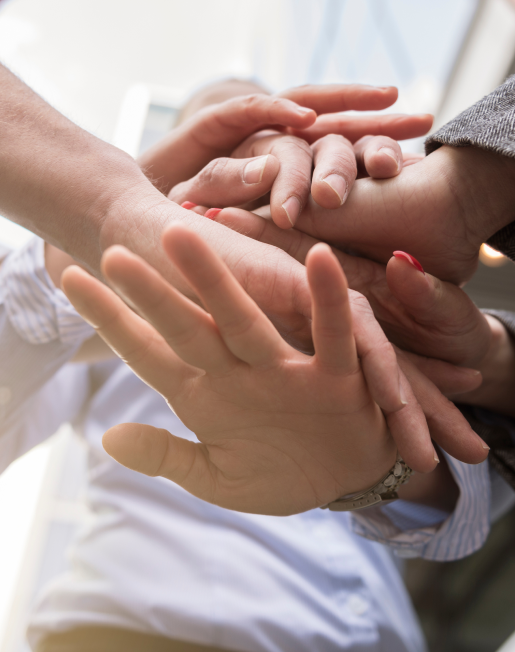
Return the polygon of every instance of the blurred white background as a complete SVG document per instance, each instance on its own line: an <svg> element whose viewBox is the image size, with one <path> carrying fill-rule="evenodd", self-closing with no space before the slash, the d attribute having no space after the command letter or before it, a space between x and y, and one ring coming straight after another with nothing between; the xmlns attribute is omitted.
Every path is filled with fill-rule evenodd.
<svg viewBox="0 0 515 652"><path fill-rule="evenodd" d="M93 0L4 0L0 2L0 59L62 113L84 128L136 155L142 143L162 134L172 125L175 108L198 86L221 77L253 77L273 90L308 82L357 82L399 86L401 99L392 110L435 112L438 126L499 84L510 69L515 51L515 12L509 0L286 0ZM17 652L24 648L23 635L28 610L40 587L65 568L65 550L80 523L87 519L87 510L80 500L83 452L77 440L66 427L57 436L17 461L0 478L0 651ZM0 242L12 248L21 245L30 234L0 217ZM421 149L421 140L404 145L412 149Z"/></svg>

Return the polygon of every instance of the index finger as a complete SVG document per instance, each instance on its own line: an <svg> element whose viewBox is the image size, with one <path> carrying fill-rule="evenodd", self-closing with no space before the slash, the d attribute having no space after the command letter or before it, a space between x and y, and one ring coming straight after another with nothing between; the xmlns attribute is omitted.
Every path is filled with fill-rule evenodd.
<svg viewBox="0 0 515 652"><path fill-rule="evenodd" d="M344 136L353 143L366 135L384 135L396 140L404 140L423 136L430 130L433 123L433 116L429 114L410 115L396 114L372 115L361 116L352 114L348 115L341 113L334 113L327 115L320 115L312 126L300 130L293 128L287 128L287 132L297 136L311 143L328 134L338 134Z"/></svg>
<svg viewBox="0 0 515 652"><path fill-rule="evenodd" d="M282 338L269 320L241 286L225 264L213 250L199 235L180 224L173 224L166 229L162 237L163 246L169 257L191 285L214 320L220 334L228 349L239 359L253 366L269 366L281 359L290 348Z"/></svg>
<svg viewBox="0 0 515 652"><path fill-rule="evenodd" d="M398 89L394 87L377 87L359 84L329 84L325 85L304 85L281 92L277 96L289 99L300 105L311 108L318 114L352 110L380 110L391 106L398 99Z"/></svg>

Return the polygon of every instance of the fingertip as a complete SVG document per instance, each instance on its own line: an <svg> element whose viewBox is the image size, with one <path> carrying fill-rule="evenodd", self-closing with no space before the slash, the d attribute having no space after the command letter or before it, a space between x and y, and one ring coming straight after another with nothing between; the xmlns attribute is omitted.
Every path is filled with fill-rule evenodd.
<svg viewBox="0 0 515 652"><path fill-rule="evenodd" d="M188 235L193 233L193 231L181 222L174 222L165 228L162 232L161 239L163 246L167 249L174 246L175 242L183 238L186 238Z"/></svg>
<svg viewBox="0 0 515 652"><path fill-rule="evenodd" d="M296 196L292 195L285 200L281 206L281 212L276 222L276 216L272 215L273 219L277 226L284 229L293 228L300 214L302 206L300 201Z"/></svg>
<svg viewBox="0 0 515 652"><path fill-rule="evenodd" d="M419 406L411 405L407 408L392 414L385 412L388 427L397 445L400 456L413 471L426 474L431 472L437 467L436 452L432 443L426 420Z"/></svg>
<svg viewBox="0 0 515 652"><path fill-rule="evenodd" d="M387 108L394 104L397 101L399 93L397 86L386 86L384 87L375 87L377 91L381 92L383 96L380 105L383 108Z"/></svg>
<svg viewBox="0 0 515 652"><path fill-rule="evenodd" d="M366 169L371 178L381 179L386 178L392 178L398 175L402 169L402 152L393 150L393 147L388 146L384 146L379 149L366 155Z"/></svg>
<svg viewBox="0 0 515 652"><path fill-rule="evenodd" d="M73 303L76 301L75 296L78 284L83 280L88 278L90 275L83 269L77 265L69 265L62 273L60 281L62 290L69 300Z"/></svg>
<svg viewBox="0 0 515 652"><path fill-rule="evenodd" d="M403 251L398 250L393 252L393 257L400 259L405 260L413 266L417 271L422 272L425 276L425 272L419 261L413 256Z"/></svg>
<svg viewBox="0 0 515 652"><path fill-rule="evenodd" d="M129 250L121 245L114 245L110 247L103 253L100 266L103 276L108 279L115 273L122 261L132 261L138 257Z"/></svg>
<svg viewBox="0 0 515 652"><path fill-rule="evenodd" d="M205 212L204 217L209 218L207 219L215 220L218 215L223 209L221 208L210 208Z"/></svg>
<svg viewBox="0 0 515 652"><path fill-rule="evenodd" d="M399 412L407 407L407 402L403 398L402 393L398 388L392 387L388 392L385 387L381 387L379 391L370 386L371 394L375 401L384 412L390 414L394 414Z"/></svg>
<svg viewBox="0 0 515 652"><path fill-rule="evenodd" d="M312 196L315 202L323 208L330 209L336 209L342 206L345 202L350 191L351 184L341 175L337 174L331 174L322 179L314 180L312 184Z"/></svg>
<svg viewBox="0 0 515 652"><path fill-rule="evenodd" d="M61 277L62 283L72 283L73 279L80 275L89 276L89 274L78 265L73 264L65 268L63 272Z"/></svg>
<svg viewBox="0 0 515 652"><path fill-rule="evenodd" d="M134 423L123 423L110 428L102 437L102 444L105 450L111 457L124 466L135 471L151 476L157 475L166 453L169 433L165 430L142 424Z"/></svg>
<svg viewBox="0 0 515 652"><path fill-rule="evenodd" d="M389 93L394 94L397 96L398 96L398 89L397 87L392 85L392 86L379 87L383 90Z"/></svg>
<svg viewBox="0 0 515 652"><path fill-rule="evenodd" d="M329 245L323 242L319 242L311 247L306 256L305 265L311 267L318 264L325 265L329 265L335 268L338 273L338 276L342 276L347 285L347 280L344 271L338 259Z"/></svg>
<svg viewBox="0 0 515 652"><path fill-rule="evenodd" d="M453 383L452 389L450 391L444 392L447 397L457 397L461 394L468 393L477 389L482 385L483 379L481 372L470 368L457 367L453 365L452 373L455 377Z"/></svg>
<svg viewBox="0 0 515 652"><path fill-rule="evenodd" d="M306 128L313 125L317 118L317 113L312 109L308 107L297 106L296 114L301 118L301 124L300 128Z"/></svg>
<svg viewBox="0 0 515 652"><path fill-rule="evenodd" d="M316 259L321 256L325 258L328 254L332 254L331 247L326 243L322 242L318 242L311 247L307 254L306 259L306 265L308 261L312 261Z"/></svg>
<svg viewBox="0 0 515 652"><path fill-rule="evenodd" d="M403 304L414 302L418 305L429 300L435 289L435 282L433 277L425 273L421 265L414 257L401 251L395 251L393 255L388 262L386 268L386 278L388 286L393 295Z"/></svg>
<svg viewBox="0 0 515 652"><path fill-rule="evenodd" d="M433 126L434 120L434 116L435 115L427 113L429 114L421 114L421 119L427 123L427 130L428 130Z"/></svg>

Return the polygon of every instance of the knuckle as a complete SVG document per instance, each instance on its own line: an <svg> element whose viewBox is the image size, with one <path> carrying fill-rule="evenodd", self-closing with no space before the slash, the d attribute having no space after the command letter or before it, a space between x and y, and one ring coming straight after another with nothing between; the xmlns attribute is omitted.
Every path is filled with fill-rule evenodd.
<svg viewBox="0 0 515 652"><path fill-rule="evenodd" d="M341 134L327 134L317 140L312 146L313 150L322 154L327 150L336 150L336 151L348 149L349 151L353 151L353 146L351 142Z"/></svg>
<svg viewBox="0 0 515 652"><path fill-rule="evenodd" d="M371 135L366 135L358 139L354 144L354 149L359 149L366 145L369 142L375 138L375 136Z"/></svg>
<svg viewBox="0 0 515 652"><path fill-rule="evenodd" d="M353 290L349 290L349 295L353 310L356 309L362 315L374 318L372 309L369 301L364 295L359 292Z"/></svg>
<svg viewBox="0 0 515 652"><path fill-rule="evenodd" d="M213 160L205 166L197 176L197 185L204 187L211 187L220 183L227 175L229 164L229 159L225 158L219 158Z"/></svg>
<svg viewBox="0 0 515 652"><path fill-rule="evenodd" d="M269 96L258 94L253 94L238 98L245 113L250 121L262 121L263 117L263 111L266 107L270 107L266 104L270 102ZM274 104L274 100L272 98L272 105Z"/></svg>
<svg viewBox="0 0 515 652"><path fill-rule="evenodd" d="M278 136L272 146L271 152L280 159L282 155L294 156L298 156L299 151L310 158L312 157L312 151L308 143L302 139L291 135L285 135L281 136Z"/></svg>
<svg viewBox="0 0 515 652"><path fill-rule="evenodd" d="M173 187L170 191L167 198L176 203L183 201L187 198L188 192L189 186L190 188L190 184L187 180L186 182L182 182Z"/></svg>

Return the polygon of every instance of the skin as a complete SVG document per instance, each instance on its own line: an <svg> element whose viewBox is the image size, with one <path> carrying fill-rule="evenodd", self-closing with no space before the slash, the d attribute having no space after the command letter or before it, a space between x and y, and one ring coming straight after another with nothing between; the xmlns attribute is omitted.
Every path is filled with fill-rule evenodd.
<svg viewBox="0 0 515 652"><path fill-rule="evenodd" d="M104 438L105 449L121 463L146 474L166 476L200 498L231 509L279 515L295 513L326 504L338 496L372 486L392 465L396 455L395 432L401 423L391 423L389 433L382 413L366 386L357 352L345 276L328 246L319 243L308 255L306 267L313 304L314 356L307 356L289 347L207 244L191 231L176 225L163 235L163 248L200 295L206 312L172 288L150 266L121 247L113 247L103 257L103 273L113 287L138 312L138 316L110 290L77 267L68 267L63 276L63 288L73 305L123 360L147 383L162 394L182 421L194 431L202 444L194 444L164 431L139 424L124 424L109 431ZM412 438L426 423L411 403L395 417L405 420Z"/></svg>
<svg viewBox="0 0 515 652"><path fill-rule="evenodd" d="M426 272L421 272L404 257L390 259L387 266L362 258L348 255L337 249L332 249L346 273L350 287L366 296L389 339L404 350L426 357L426 362L417 359L417 366L427 374L431 373L425 365L437 358L459 366L476 370L481 378L481 385L470 392L454 392L452 376L448 376L449 385L445 386L443 377L438 379L439 388L449 397L459 402L475 404L506 415L514 415L512 398L515 387L515 350L513 340L498 319L482 314L464 291L451 283L442 281ZM241 230L248 235L279 247L303 263L310 249L318 240L296 230L282 231L265 219L242 210L228 209L217 215L215 219L232 228ZM434 418L446 407L441 403ZM448 424L442 423L442 429L448 428ZM424 406L427 417L430 410Z"/></svg>
<svg viewBox="0 0 515 652"><path fill-rule="evenodd" d="M480 245L500 229L515 219L515 160L487 151L472 147L458 148L443 146L415 165L408 166L399 176L382 180L364 179L356 181L352 194L342 208L332 211L323 209L313 202L309 202L296 225L299 230L340 248L344 246L373 260L386 263L395 249L407 251L418 259L426 270L439 278L459 285L468 280L476 269Z"/></svg>
<svg viewBox="0 0 515 652"><path fill-rule="evenodd" d="M348 131L355 141L371 133L383 133L382 140L368 140L363 144L368 154L369 173L380 178L398 173L402 156L396 139L410 138L427 133L432 124L432 115L404 116L378 116L361 120L347 116L341 111L352 110L378 110L386 108L397 100L397 89L390 87L381 89L360 85L346 85L344 97L336 100L335 91L342 87L328 85L324 87L305 86L285 91L277 96L302 104L306 103L317 111L318 116L312 127L317 130L282 128L278 130L264 130L252 135L237 148L227 148L227 156L212 157L212 161L206 165L197 181L197 185L212 192L207 196L211 202L218 200L217 206L231 205L230 196L216 195L218 175L227 175L227 169L235 166L234 158L244 158L268 155L268 172L278 161L270 198L271 216L275 223L284 228L290 228L307 202L310 191L322 207L331 209L342 205L356 178L357 170L352 141L345 136ZM181 126L141 157L140 164L155 181L156 185L174 201L181 203L187 199L200 204L190 181L185 184L181 182L194 176L193 169L176 155L181 138ZM185 109L185 114L192 120L199 120L206 108L208 103L248 91L249 83L233 81L215 85L196 95ZM321 120L329 117L325 130ZM198 125L194 131L198 138L199 130ZM204 137L210 139L213 134L207 133Z"/></svg>
<svg viewBox="0 0 515 652"><path fill-rule="evenodd" d="M366 158L364 156L363 154L363 158Z"/></svg>
<svg viewBox="0 0 515 652"><path fill-rule="evenodd" d="M300 347L308 346L311 339L309 325L309 294L306 282L295 262L277 250L242 237L179 207L164 196L145 176L134 160L122 152L82 130L49 106L4 67L0 67L0 83L2 90L0 101L0 136L2 143L0 154L0 210L3 215L24 226L71 256L88 270L100 277L101 253L112 244L122 244L152 263L167 279L177 283L188 296L194 296L192 291L161 252L158 244L161 233L170 224L183 221L203 235L224 259L248 292L264 310L285 337ZM279 124L286 128L303 130L317 123L316 112L337 111L348 108L347 87L337 86L322 91L306 88L294 93L303 100L310 101L314 108L302 107L285 98L256 95L205 109L179 128L173 136L175 151L170 181L174 184L195 175L210 161L231 152L250 135L261 128ZM390 89L366 89L361 92L362 106L384 105L392 102L397 91ZM159 178L158 159L155 170L148 172ZM161 162L170 163L170 157L165 156ZM164 146L160 154L171 151Z"/></svg>

